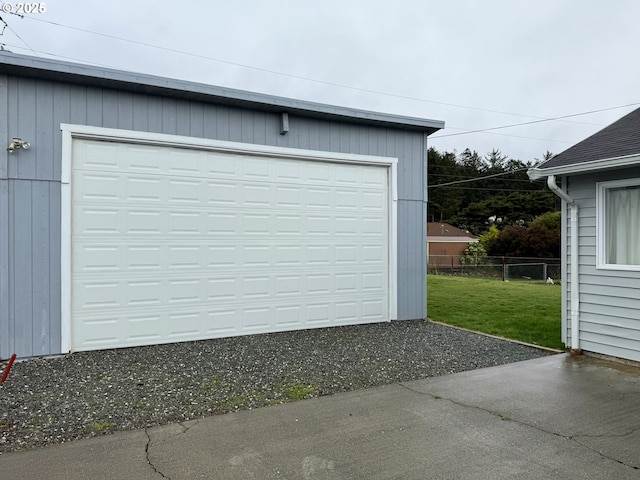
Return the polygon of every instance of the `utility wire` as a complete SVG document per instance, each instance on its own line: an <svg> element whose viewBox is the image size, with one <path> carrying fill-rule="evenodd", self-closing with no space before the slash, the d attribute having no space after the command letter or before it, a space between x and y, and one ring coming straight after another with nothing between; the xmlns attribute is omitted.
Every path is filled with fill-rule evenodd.
<svg viewBox="0 0 640 480"><path fill-rule="evenodd" d="M106 68L117 69L118 67L109 64L105 64L79 58L60 55L42 50L33 50L41 54L53 57L82 63L86 65L90 65L102 67ZM4 45L11 48L15 48L24 50L24 48L18 45L11 44L5 43Z"/></svg>
<svg viewBox="0 0 640 480"><path fill-rule="evenodd" d="M433 185L429 185L428 188L435 188L453 185L464 183L472 182L480 180L502 176L520 172L528 169L530 167L524 167L515 170L479 177L462 180L454 181L441 184Z"/></svg>
<svg viewBox="0 0 640 480"><path fill-rule="evenodd" d="M481 191L508 192L530 193L539 192L544 192L551 193L547 191L540 189L517 189L495 188L468 187L452 187L445 187L449 189Z"/></svg>
<svg viewBox="0 0 640 480"><path fill-rule="evenodd" d="M612 107L574 114L548 118L481 108L457 104L436 101L415 97L356 87L335 82L324 81L299 75L285 73L265 68L230 61L148 43L63 24L30 16L24 16L24 18L82 32L152 48L240 67L291 78L358 91L380 95L453 107L523 117L535 118L536 120L514 124L467 131L430 137L434 139L477 133L489 133L496 130L552 121L556 121L601 126L593 123L569 121L565 119L631 106L640 105L640 103L633 103L621 106ZM551 141L565 143L572 143L566 141L543 139L538 139L530 137L520 137L513 135L507 135L517 137L543 141ZM39 55L13 30L9 27L12 32L37 56ZM59 56L55 54L48 54L54 56Z"/></svg>
<svg viewBox="0 0 640 480"><path fill-rule="evenodd" d="M269 69L207 56L176 49L165 47L145 42L134 40L59 23L30 16L24 16L28 19L82 32L143 46L221 63L254 70L272 74L346 89L379 95L452 107L522 117L534 118L541 122L552 121L559 121L596 126L603 126L595 123L569 121L564 119L572 116L557 117L550 119L542 117L482 108L431 100L415 97L379 91L377 90L355 87L339 83L320 80L300 75L285 73Z"/></svg>
<svg viewBox="0 0 640 480"><path fill-rule="evenodd" d="M527 183L529 183L528 184L532 182L530 180L520 179L503 179L500 181L505 182L506 182ZM460 176L454 175L446 175L434 173L428 173L429 177L450 177L448 178L455 177L453 178L458 177ZM469 179L471 178L467 178L465 179Z"/></svg>
<svg viewBox="0 0 640 480"><path fill-rule="evenodd" d="M69 57L41 50L35 50L31 49L31 51L54 57L81 62L98 66L103 67L117 69L118 67L112 65L100 63L89 60L80 59L76 57ZM570 144L574 142L564 140L550 139L545 139L526 136L517 135L493 132L486 132L487 134L517 138L539 141L561 143ZM480 130L473 131L456 127L446 127L448 128L458 130L464 130L464 132L459 134L453 134L458 135L469 133L479 132ZM429 140L446 137L447 135L441 136L430 136ZM23 48L19 46L10 44L3 44L9 47L18 48ZM592 124L581 122L571 122L588 125L596 125L601 126L598 124ZM381 95L393 95L380 92ZM357 87L344 87L347 88L352 88L359 90ZM428 102L428 99L423 101Z"/></svg>
<svg viewBox="0 0 640 480"><path fill-rule="evenodd" d="M546 139L526 136L494 132L492 131L481 132L492 135L504 136L523 139L539 141L572 144L576 142L553 139ZM457 135L461 135L473 133L480 132L480 130L473 130L465 129L457 127L447 126L446 129L463 130L463 133L453 134L450 136ZM447 137L448 135L441 135L439 136L429 136L429 140ZM582 122L572 122L574 123L578 123L582 124ZM587 124L590 125L596 125L594 124Z"/></svg>
<svg viewBox="0 0 640 480"><path fill-rule="evenodd" d="M24 44L36 57L40 57L37 52L26 43L9 25L5 23L6 28L7 28Z"/></svg>
<svg viewBox="0 0 640 480"><path fill-rule="evenodd" d="M430 139L435 139L469 134L474 133L482 133L494 130L502 129L534 124L579 116L602 112L622 108L640 105L640 102L623 105L584 112L545 119L525 122L520 123L475 130L463 132L443 135L431 136Z"/></svg>

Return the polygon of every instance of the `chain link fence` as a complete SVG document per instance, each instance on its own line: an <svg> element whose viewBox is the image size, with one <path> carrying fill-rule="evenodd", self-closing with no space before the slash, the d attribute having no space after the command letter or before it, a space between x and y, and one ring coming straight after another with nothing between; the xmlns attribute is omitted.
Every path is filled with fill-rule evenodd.
<svg viewBox="0 0 640 480"><path fill-rule="evenodd" d="M506 281L514 280L546 282L549 278L555 283L559 283L561 278L561 260L557 258L504 257L500 256L486 256L475 259L451 255L428 255L427 273L433 275L453 275L494 278Z"/></svg>

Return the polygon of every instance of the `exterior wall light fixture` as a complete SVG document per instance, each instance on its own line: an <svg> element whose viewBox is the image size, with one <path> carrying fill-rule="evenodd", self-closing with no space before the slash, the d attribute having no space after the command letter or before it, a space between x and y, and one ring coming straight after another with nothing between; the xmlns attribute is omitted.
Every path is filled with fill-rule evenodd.
<svg viewBox="0 0 640 480"><path fill-rule="evenodd" d="M11 142L7 148L8 153L13 153L15 149L19 149L21 148L26 150L30 148L30 143L22 140L21 138L15 137L14 137Z"/></svg>

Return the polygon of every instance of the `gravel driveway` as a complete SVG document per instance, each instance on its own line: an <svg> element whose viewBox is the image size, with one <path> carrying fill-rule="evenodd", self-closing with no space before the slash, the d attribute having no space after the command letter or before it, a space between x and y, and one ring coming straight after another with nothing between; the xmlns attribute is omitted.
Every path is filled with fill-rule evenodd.
<svg viewBox="0 0 640 480"><path fill-rule="evenodd" d="M16 363L4 385L0 386L0 453L58 443L117 431L151 426L334 393L447 374L519 361L547 355L545 351L424 321L401 321L386 323L237 337L175 344L70 354L55 358L34 359Z"/></svg>

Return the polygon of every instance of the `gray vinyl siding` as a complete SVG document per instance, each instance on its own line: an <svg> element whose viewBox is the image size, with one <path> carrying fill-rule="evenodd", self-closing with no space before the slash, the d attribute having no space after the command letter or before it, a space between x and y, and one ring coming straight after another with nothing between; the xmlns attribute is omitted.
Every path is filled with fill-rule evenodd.
<svg viewBox="0 0 640 480"><path fill-rule="evenodd" d="M583 350L632 360L640 362L640 272L596 269L597 232L596 205L596 182L632 178L640 178L640 168L635 168L588 175L576 175L569 178L568 185L568 193L578 202L580 210L579 223L580 322L580 345ZM565 299L565 315L570 318L570 303ZM574 262L569 258L569 270ZM573 335L568 326L567 335ZM569 292L571 288L570 282L566 287Z"/></svg>
<svg viewBox="0 0 640 480"><path fill-rule="evenodd" d="M7 358L13 353L25 357L60 353L61 318L60 295L60 225L61 123L65 123L189 136L275 146L394 157L398 157L398 316L400 320L425 318L426 312L425 280L426 272L424 229L426 218L423 180L425 176L426 138L423 132L383 126L367 126L289 114L289 134L280 136L280 114L188 100L37 79L0 75L0 138L8 140L16 135L33 144L30 150L2 156L0 163L0 358Z"/></svg>

